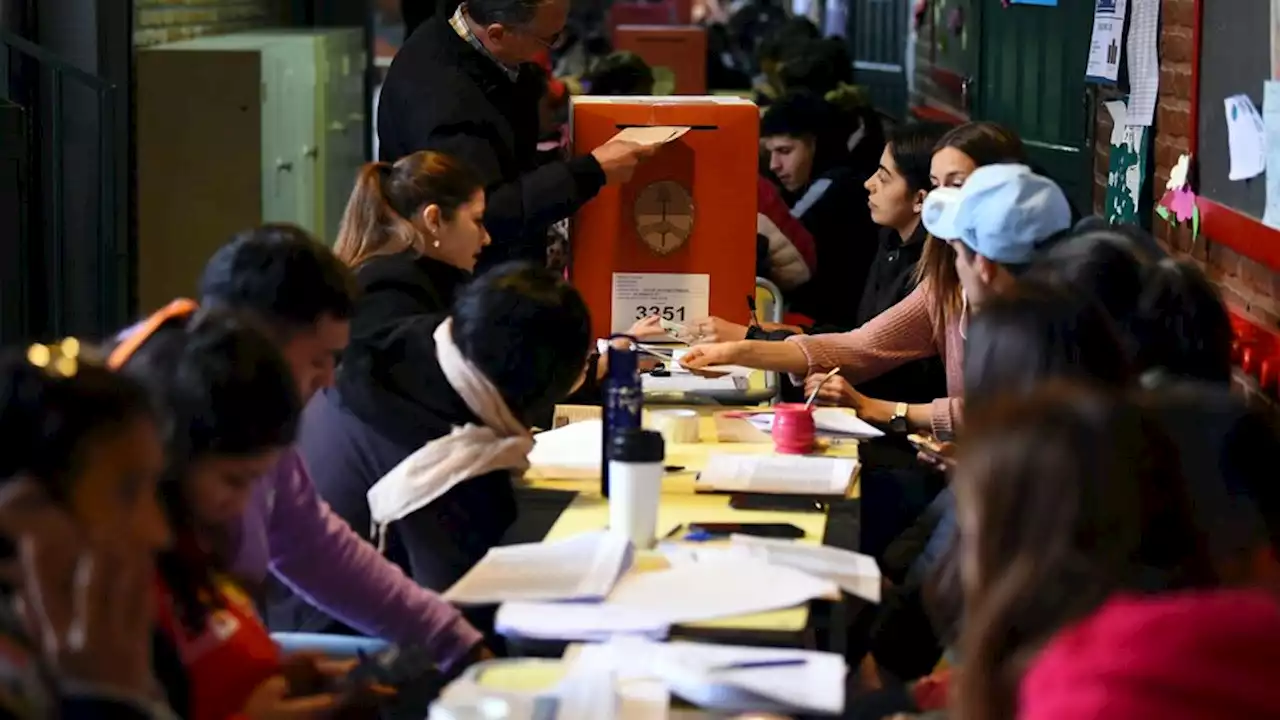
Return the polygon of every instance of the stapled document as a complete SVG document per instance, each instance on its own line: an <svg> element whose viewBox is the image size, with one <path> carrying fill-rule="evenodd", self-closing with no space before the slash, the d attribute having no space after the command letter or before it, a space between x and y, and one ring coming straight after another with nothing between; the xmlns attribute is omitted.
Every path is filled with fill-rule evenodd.
<svg viewBox="0 0 1280 720"><path fill-rule="evenodd" d="M830 457L730 454L711 454L695 485L696 490L808 495L830 495L843 496L847 494L858 466L856 459Z"/></svg>
<svg viewBox="0 0 1280 720"><path fill-rule="evenodd" d="M518 601L553 601L600 600L607 596L632 559L632 547L624 536L607 532L593 532L554 542L521 544L493 548L442 596L449 602L460 605L482 605Z"/></svg>

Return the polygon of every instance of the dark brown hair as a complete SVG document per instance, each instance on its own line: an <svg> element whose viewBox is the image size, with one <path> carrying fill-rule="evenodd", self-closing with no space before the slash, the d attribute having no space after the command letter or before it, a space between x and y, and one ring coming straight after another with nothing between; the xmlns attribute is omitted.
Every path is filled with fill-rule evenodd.
<svg viewBox="0 0 1280 720"><path fill-rule="evenodd" d="M1073 383L1051 383L1028 395L997 401L966 421L966 433L953 484L961 527L961 570L966 598L959 649L963 661L953 695L954 717L964 720L1011 720L1015 717L1018 685L1035 652L1059 630L1091 613L1116 591L1156 592L1180 587L1212 585L1214 576L1194 519L1174 447L1138 407L1117 394Z"/></svg>
<svg viewBox="0 0 1280 720"><path fill-rule="evenodd" d="M421 210L430 205L437 205L446 221L482 187L478 177L456 159L438 152L422 151L404 157L393 164L382 162L368 163L361 169L341 223L333 252L348 266L354 267L373 257L413 249L424 253L426 233L420 217Z"/></svg>
<svg viewBox="0 0 1280 720"><path fill-rule="evenodd" d="M1025 163L1027 159L1022 142L1016 133L998 124L984 121L966 123L953 128L941 137L934 149L934 154L946 148L953 148L970 157L977 167L1006 163ZM931 315L935 329L940 334L948 322L961 311L961 286L955 267L955 252L948 243L930 237L926 242L922 255L916 266L916 283L928 281L930 289Z"/></svg>

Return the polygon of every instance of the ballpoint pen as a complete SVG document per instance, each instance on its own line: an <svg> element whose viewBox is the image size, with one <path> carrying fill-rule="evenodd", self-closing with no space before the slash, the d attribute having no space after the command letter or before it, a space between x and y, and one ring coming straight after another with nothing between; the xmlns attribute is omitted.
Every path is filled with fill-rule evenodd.
<svg viewBox="0 0 1280 720"><path fill-rule="evenodd" d="M780 658L778 659L767 659L730 663L709 668L707 672L715 672L748 669L752 669L786 667L791 667L805 665L808 661L804 658Z"/></svg>

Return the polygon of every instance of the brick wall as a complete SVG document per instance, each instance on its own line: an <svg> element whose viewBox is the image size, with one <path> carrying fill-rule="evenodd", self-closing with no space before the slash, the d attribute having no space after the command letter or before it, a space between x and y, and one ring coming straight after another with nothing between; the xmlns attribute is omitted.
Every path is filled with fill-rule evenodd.
<svg viewBox="0 0 1280 720"><path fill-rule="evenodd" d="M259 27L276 25L280 19L280 0L133 0L135 4L135 21L134 42L136 46L145 46L208 35L221 34Z"/></svg>
<svg viewBox="0 0 1280 720"><path fill-rule="evenodd" d="M1163 195L1170 171L1181 155L1189 151L1194 47L1195 0L1162 0L1160 53L1161 75L1154 141L1155 173L1150 190L1157 201ZM1193 244L1190 230L1173 228L1156 216L1151 222L1157 238L1164 247L1179 257L1188 258L1202 268L1219 287L1225 300L1233 307L1265 327L1280 330L1280 275L1202 234ZM1111 126L1110 117L1100 105L1097 121L1095 157L1095 209L1101 211L1105 194ZM1252 395L1255 388L1248 378L1240 377L1237 382ZM1231 2L1227 0L1204 0L1208 2Z"/></svg>

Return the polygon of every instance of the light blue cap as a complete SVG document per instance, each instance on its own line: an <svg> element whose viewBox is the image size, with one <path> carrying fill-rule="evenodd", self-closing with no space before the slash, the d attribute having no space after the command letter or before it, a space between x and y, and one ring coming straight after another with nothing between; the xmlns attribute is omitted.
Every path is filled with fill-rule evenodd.
<svg viewBox="0 0 1280 720"><path fill-rule="evenodd" d="M1062 190L1054 181L1036 174L1028 166L1017 164L997 164L980 167L972 173L961 188L938 188L929 193L923 206L922 220L929 233L940 240L960 240L975 253L994 261L1007 264L1023 264L1032 261L1038 247L1052 236L1071 227L1072 222L1070 206Z"/></svg>

